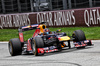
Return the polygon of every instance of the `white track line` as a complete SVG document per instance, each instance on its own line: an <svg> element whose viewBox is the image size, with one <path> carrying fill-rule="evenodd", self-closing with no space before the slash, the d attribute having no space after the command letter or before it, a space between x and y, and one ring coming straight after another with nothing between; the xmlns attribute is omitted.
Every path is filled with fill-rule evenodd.
<svg viewBox="0 0 100 66"><path fill-rule="evenodd" d="M0 42L1 45L3 43L4 44L9 42Z"/></svg>
<svg viewBox="0 0 100 66"><path fill-rule="evenodd" d="M90 40L93 42L100 42L100 40Z"/></svg>

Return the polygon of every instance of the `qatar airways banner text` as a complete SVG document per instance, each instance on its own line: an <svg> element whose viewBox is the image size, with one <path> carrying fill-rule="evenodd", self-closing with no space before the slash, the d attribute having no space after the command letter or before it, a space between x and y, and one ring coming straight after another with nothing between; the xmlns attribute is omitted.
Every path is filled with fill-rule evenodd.
<svg viewBox="0 0 100 66"><path fill-rule="evenodd" d="M36 24L42 22L47 22L46 26L47 25L49 27L89 27L96 26L100 26L100 7L96 7L98 8L89 8L79 9L65 10L55 11L41 12L37 12L25 13L9 14L1 14L0 17L0 28L18 28L19 26L23 26L27 25Z"/></svg>

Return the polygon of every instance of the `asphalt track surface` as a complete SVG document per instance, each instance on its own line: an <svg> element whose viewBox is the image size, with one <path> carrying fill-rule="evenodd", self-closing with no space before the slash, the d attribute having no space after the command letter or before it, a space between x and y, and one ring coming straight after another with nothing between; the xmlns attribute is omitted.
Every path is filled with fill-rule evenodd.
<svg viewBox="0 0 100 66"><path fill-rule="evenodd" d="M85 48L82 48L78 49L74 48L72 42L71 44L72 48L71 49L65 48L62 50L64 51L58 52L47 53L43 56L38 56L30 55L26 55L12 56L14 57L10 56L8 49L8 45L6 41L6 44L5 42L1 43L3 42L0 42L0 66L100 66L100 40L93 40L93 42L94 46L89 46Z"/></svg>

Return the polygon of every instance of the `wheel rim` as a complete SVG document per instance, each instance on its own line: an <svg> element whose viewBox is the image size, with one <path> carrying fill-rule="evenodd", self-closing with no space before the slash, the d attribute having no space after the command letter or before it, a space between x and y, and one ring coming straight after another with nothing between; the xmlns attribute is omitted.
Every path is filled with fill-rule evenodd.
<svg viewBox="0 0 100 66"><path fill-rule="evenodd" d="M33 51L35 54L35 45L33 43Z"/></svg>
<svg viewBox="0 0 100 66"><path fill-rule="evenodd" d="M33 52L35 55L36 47L35 49L35 44L33 42Z"/></svg>
<svg viewBox="0 0 100 66"><path fill-rule="evenodd" d="M13 50L11 43L9 43L9 51L11 55L13 51L12 48Z"/></svg>

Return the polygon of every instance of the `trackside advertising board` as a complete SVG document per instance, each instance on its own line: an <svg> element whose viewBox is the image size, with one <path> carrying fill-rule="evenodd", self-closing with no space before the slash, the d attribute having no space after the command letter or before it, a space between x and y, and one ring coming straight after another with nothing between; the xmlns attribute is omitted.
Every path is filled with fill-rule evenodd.
<svg viewBox="0 0 100 66"><path fill-rule="evenodd" d="M86 8L78 9L64 10L54 11L38 12L23 13L9 14L0 14L0 29L9 28L18 28L19 26L23 26L32 24L36 24L40 22L47 22L46 26L47 25L49 27L87 27L100 26L100 7L97 7L93 8Z"/></svg>

